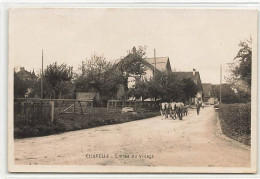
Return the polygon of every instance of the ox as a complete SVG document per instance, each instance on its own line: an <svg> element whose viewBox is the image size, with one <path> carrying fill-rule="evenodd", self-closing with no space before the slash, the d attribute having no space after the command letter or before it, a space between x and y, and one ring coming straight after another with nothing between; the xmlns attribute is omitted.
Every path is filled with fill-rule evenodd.
<svg viewBox="0 0 260 179"><path fill-rule="evenodd" d="M164 103L160 103L160 109L161 115L164 115L166 119L167 117L168 119L169 111L170 113L169 103L165 102Z"/></svg>

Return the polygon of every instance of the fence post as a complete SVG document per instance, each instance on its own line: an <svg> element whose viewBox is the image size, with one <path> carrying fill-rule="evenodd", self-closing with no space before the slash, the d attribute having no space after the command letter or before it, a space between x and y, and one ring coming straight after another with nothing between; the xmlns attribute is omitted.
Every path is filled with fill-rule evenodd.
<svg viewBox="0 0 260 179"><path fill-rule="evenodd" d="M109 100L107 103L107 114L109 112L109 108L110 102Z"/></svg>
<svg viewBox="0 0 260 179"><path fill-rule="evenodd" d="M73 114L75 114L75 106L76 104L74 99L73 105L74 103L73 110Z"/></svg>
<svg viewBox="0 0 260 179"><path fill-rule="evenodd" d="M54 119L54 101L50 101L51 107L51 123L53 123Z"/></svg>

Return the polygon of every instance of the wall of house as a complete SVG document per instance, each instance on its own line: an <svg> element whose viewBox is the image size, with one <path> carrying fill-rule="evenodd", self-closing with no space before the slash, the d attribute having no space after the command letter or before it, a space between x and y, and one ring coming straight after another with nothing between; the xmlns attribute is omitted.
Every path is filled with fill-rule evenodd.
<svg viewBox="0 0 260 179"><path fill-rule="evenodd" d="M148 68L147 68L146 72L145 70L146 74L142 76L142 80L146 79L145 78L149 80L153 77L153 73L154 73L152 69Z"/></svg>

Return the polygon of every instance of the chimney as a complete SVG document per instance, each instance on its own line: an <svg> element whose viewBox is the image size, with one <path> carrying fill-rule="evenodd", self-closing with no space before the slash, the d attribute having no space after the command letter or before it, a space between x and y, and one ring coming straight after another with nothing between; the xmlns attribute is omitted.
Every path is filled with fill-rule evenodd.
<svg viewBox="0 0 260 179"><path fill-rule="evenodd" d="M193 68L193 75L195 75L196 69Z"/></svg>
<svg viewBox="0 0 260 179"><path fill-rule="evenodd" d="M24 71L26 69L24 67L20 67L20 71Z"/></svg>
<svg viewBox="0 0 260 179"><path fill-rule="evenodd" d="M136 54L136 47L134 45L133 50L133 54Z"/></svg>

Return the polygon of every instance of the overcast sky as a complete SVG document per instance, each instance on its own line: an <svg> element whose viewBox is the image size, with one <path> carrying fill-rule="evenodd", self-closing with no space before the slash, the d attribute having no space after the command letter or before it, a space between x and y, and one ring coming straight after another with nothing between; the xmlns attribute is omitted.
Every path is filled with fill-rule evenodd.
<svg viewBox="0 0 260 179"><path fill-rule="evenodd" d="M153 57L153 49L156 49L156 56L159 57L169 56L172 68L178 71L192 71L193 68L200 72L201 79L203 83L219 83L220 73L220 64L222 64L224 75L227 68L226 63L231 62L238 50L238 44L241 40L248 39L251 35L254 41L256 33L256 11L240 10L227 10L155 9L74 9L11 9L9 19L9 59L14 61L14 66L23 66L25 69L39 71L41 67L41 50L44 49L44 67L56 61L59 63L65 62L77 69L83 59L90 58L94 52L101 55L112 61L126 55L128 50L135 46L147 46L147 57Z"/></svg>

